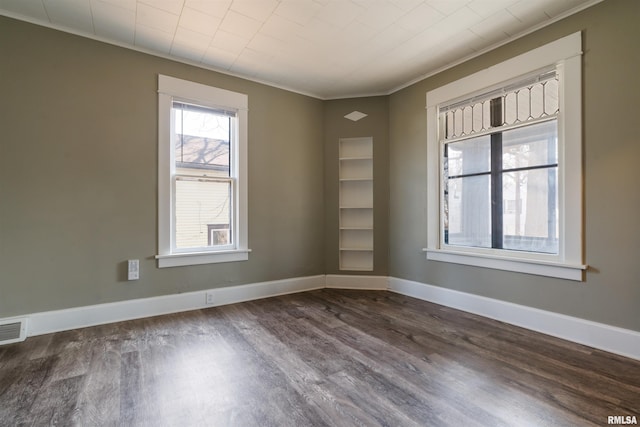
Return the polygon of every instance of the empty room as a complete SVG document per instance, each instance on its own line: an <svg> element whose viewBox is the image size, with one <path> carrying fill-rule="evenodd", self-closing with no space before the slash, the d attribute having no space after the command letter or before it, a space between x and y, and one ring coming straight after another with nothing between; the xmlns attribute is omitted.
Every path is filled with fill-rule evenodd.
<svg viewBox="0 0 640 427"><path fill-rule="evenodd" d="M582 426L637 425L640 418L640 205L639 177L640 135L634 124L640 116L640 0L0 0L0 426Z"/></svg>

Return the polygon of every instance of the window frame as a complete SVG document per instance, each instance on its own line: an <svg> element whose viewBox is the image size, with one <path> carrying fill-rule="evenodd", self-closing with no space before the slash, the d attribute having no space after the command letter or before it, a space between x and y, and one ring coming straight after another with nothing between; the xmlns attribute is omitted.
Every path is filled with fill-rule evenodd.
<svg viewBox="0 0 640 427"><path fill-rule="evenodd" d="M163 75L158 75L158 254L158 268L239 261L248 260L249 249L248 244L247 148L248 142L248 95ZM196 104L214 109L230 110L236 113L235 139L230 142L230 170L231 168L233 214L231 227L233 234L231 246L202 248L176 250L174 242L175 230L175 156L172 138L172 106L174 101Z"/></svg>
<svg viewBox="0 0 640 427"><path fill-rule="evenodd" d="M426 95L427 125L427 234L426 260L431 260L476 266L581 281L584 277L584 271L587 267L583 262L582 157L582 41L581 32L577 32L473 74L430 91ZM533 73L554 67L559 77L558 151L558 168L559 246L557 255L499 249L453 246L444 244L444 227L442 210L444 205L443 183L443 145L440 141L439 107L499 88Z"/></svg>

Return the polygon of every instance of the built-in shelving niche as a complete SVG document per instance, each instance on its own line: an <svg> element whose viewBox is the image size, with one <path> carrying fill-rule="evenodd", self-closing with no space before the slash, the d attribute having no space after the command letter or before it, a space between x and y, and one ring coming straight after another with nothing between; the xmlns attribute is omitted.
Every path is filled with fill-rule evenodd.
<svg viewBox="0 0 640 427"><path fill-rule="evenodd" d="M373 250L374 246L373 231L373 138L369 137L362 138L344 138L339 140L339 225L340 229L339 246L340 270L363 271L373 271Z"/></svg>

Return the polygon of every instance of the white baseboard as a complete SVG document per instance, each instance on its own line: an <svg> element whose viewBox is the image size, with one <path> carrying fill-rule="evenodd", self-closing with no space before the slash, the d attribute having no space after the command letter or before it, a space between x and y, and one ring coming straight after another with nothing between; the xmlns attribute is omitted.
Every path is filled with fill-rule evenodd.
<svg viewBox="0 0 640 427"><path fill-rule="evenodd" d="M388 290L388 277L384 276L345 275L326 275L326 281L325 288L344 289L377 290Z"/></svg>
<svg viewBox="0 0 640 427"><path fill-rule="evenodd" d="M389 277L389 290L398 293L490 318L588 346L635 359L640 360L640 332L608 325L574 317L498 300L408 280Z"/></svg>
<svg viewBox="0 0 640 427"><path fill-rule="evenodd" d="M640 332L630 330L507 302L399 278L379 276L319 275L265 282L125 301L37 313L20 317L28 319L26 336L32 336L116 322L223 305L293 293L325 288L375 290L387 290L494 319L613 353L640 360ZM213 304L206 304L206 296L213 293Z"/></svg>
<svg viewBox="0 0 640 427"><path fill-rule="evenodd" d="M280 280L191 292L88 306L32 314L24 317L29 317L27 336L32 336L98 325L159 315L193 310L299 292L325 288L325 275L305 277ZM206 304L206 293L213 293L213 304Z"/></svg>

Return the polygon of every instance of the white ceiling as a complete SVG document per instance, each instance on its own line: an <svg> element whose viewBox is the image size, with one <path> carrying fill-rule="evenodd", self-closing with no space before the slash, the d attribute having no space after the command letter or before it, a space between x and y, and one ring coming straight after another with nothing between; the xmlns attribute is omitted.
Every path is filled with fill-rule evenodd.
<svg viewBox="0 0 640 427"><path fill-rule="evenodd" d="M0 0L0 14L156 54L325 99L390 93L415 81L594 4L601 0Z"/></svg>

